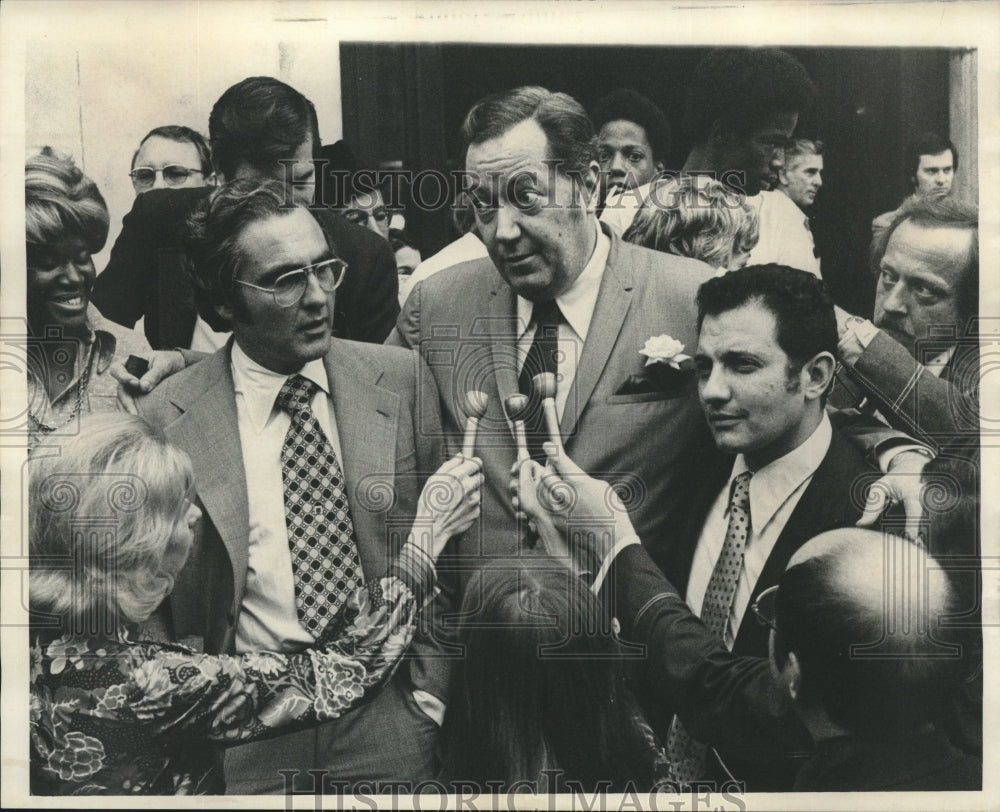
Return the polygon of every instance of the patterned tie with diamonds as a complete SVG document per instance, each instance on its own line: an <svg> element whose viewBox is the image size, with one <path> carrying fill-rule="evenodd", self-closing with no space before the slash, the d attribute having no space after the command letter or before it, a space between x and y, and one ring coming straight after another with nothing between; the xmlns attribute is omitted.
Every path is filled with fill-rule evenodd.
<svg viewBox="0 0 1000 812"><path fill-rule="evenodd" d="M337 615L347 598L363 585L363 573L358 555L342 471L333 448L313 413L311 404L318 386L300 375L292 375L285 381L276 399L277 405L291 415L291 423L285 437L281 453L286 525L294 574L296 607L301 625L315 637L319 638L327 623Z"/></svg>
<svg viewBox="0 0 1000 812"><path fill-rule="evenodd" d="M752 472L746 470L733 480L729 506L729 517L726 538L706 591L700 618L709 630L724 641L736 590L743 567L744 553L749 533L750 521L749 485ZM675 714L668 733L666 745L670 763L669 780L682 786L705 776L708 745L692 738Z"/></svg>

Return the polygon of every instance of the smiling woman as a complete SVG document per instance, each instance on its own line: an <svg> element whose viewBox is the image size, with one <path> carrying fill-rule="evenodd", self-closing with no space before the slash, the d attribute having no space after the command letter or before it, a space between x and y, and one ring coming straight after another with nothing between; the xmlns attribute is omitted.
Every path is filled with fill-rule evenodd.
<svg viewBox="0 0 1000 812"><path fill-rule="evenodd" d="M41 436L55 432L73 434L80 414L117 409L117 381L109 374L112 364L133 354L149 354L150 346L140 334L104 319L89 300L96 275L92 255L102 249L108 236L109 214L98 187L67 157L47 146L26 161L25 172L28 343L27 356L29 447L33 447Z"/></svg>

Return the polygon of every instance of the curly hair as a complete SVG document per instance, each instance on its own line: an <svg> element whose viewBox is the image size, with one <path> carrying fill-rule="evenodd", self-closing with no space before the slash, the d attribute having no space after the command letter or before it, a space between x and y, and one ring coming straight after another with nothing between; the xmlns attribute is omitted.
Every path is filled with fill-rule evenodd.
<svg viewBox="0 0 1000 812"><path fill-rule="evenodd" d="M817 89L804 67L793 57L781 50L765 48L724 48L711 51L697 64L688 88L685 111L685 129L694 143L706 142L716 121L722 121L727 132L750 133L769 117L777 113L804 111L811 105L817 94Z"/></svg>
<svg viewBox="0 0 1000 812"><path fill-rule="evenodd" d="M78 168L70 156L59 152L46 145L36 154L30 156L25 163L25 209L26 243L45 247L68 237L80 238L91 254L101 251L107 241L110 220L106 204L95 183Z"/></svg>
<svg viewBox="0 0 1000 812"><path fill-rule="evenodd" d="M47 439L36 448L29 460L29 537L30 609L37 614L53 616L77 630L88 629L109 633L123 623L142 622L160 604L173 585L173 574L164 570L163 563L175 525L183 519L183 506L193 487L193 473L188 455L168 443L162 434L139 418L121 413L95 413L82 418L76 436Z"/></svg>
<svg viewBox="0 0 1000 812"><path fill-rule="evenodd" d="M691 176L686 176L676 180L666 179L655 182L646 200L623 235L624 240L656 250L701 260L712 266L730 268L734 256L749 253L757 244L759 237L759 217L755 208L747 202L745 197L730 189L719 181Z"/></svg>

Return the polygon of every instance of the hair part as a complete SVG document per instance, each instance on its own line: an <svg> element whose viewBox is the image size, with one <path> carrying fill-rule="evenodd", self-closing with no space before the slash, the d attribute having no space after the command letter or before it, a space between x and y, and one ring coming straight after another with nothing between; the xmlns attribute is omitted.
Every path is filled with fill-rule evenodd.
<svg viewBox="0 0 1000 812"><path fill-rule="evenodd" d="M132 156L131 168L135 169L135 162L143 144L152 137L159 137L181 143L190 143L195 147L198 153L200 166L203 176L207 179L213 171L211 153L208 143L200 133L190 128L180 125L167 125L153 128L141 140L138 147Z"/></svg>
<svg viewBox="0 0 1000 812"><path fill-rule="evenodd" d="M523 121L535 120L547 136L549 157L557 162L557 168L564 174L584 178L592 162L596 161L597 152L596 139L593 126L583 107L572 97L565 93L553 92L538 86L524 86L485 97L472 106L462 124L460 133L463 157L467 154L469 146L499 137Z"/></svg>
<svg viewBox="0 0 1000 812"><path fill-rule="evenodd" d="M48 145L27 159L25 166L25 210L26 242L30 245L47 246L69 237L79 238L91 254L99 252L106 244L110 221L106 204L96 184L79 169L69 155L57 151Z"/></svg>
<svg viewBox="0 0 1000 812"><path fill-rule="evenodd" d="M209 120L211 152L215 169L225 180L233 180L239 167L244 164L259 173L274 176L281 160L290 159L311 135L313 158L318 157L320 146L317 115L313 103L292 87L274 78L257 76L247 78L227 89L214 105Z"/></svg>
<svg viewBox="0 0 1000 812"><path fill-rule="evenodd" d="M123 624L144 621L172 589L174 576L163 569L163 558L177 521L183 521L183 504L193 485L193 471L187 454L168 443L162 433L137 417L118 412L92 414L81 419L79 432L71 437L50 438L37 446L29 460L29 532L30 606L33 613L58 617L65 631L90 631L100 634L111 633Z"/></svg>
<svg viewBox="0 0 1000 812"><path fill-rule="evenodd" d="M728 267L734 255L749 253L759 240L759 217L755 208L747 202L745 196L737 193L719 181L687 175L681 178L655 181L644 203L623 235L623 240L655 250L701 260L715 267Z"/></svg>
<svg viewBox="0 0 1000 812"><path fill-rule="evenodd" d="M685 128L694 144L702 144L708 141L716 122L722 122L725 131L743 134L751 132L772 115L787 112L799 113L809 108L818 92L808 73L798 60L781 50L769 48L720 48L709 52L697 65L688 87L685 111Z"/></svg>

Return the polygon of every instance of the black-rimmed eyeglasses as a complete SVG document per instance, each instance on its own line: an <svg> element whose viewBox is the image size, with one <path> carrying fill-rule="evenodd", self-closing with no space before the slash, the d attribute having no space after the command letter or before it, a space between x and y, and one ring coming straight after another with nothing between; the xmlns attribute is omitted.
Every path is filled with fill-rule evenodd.
<svg viewBox="0 0 1000 812"><path fill-rule="evenodd" d="M776 617L776 601L778 586L777 584L762 591L751 605L751 610L759 622L777 632Z"/></svg>
<svg viewBox="0 0 1000 812"><path fill-rule="evenodd" d="M341 284L348 266L343 260L332 258L283 274L277 278L272 286L266 287L241 280L233 280L237 283L272 295L277 306L285 308L295 305L302 299L307 287L308 275L312 274L323 291L328 293L333 291Z"/></svg>
<svg viewBox="0 0 1000 812"><path fill-rule="evenodd" d="M205 174L201 169L189 168L179 165L169 165L158 170L151 167L139 167L132 169L129 174L136 189L149 189L155 182L157 174L161 174L165 183L171 187L181 186L189 177L193 173Z"/></svg>

